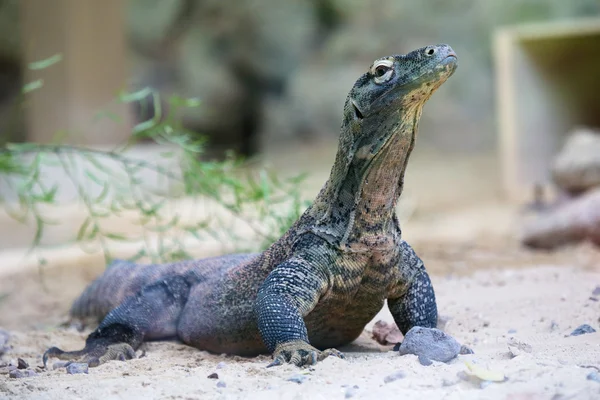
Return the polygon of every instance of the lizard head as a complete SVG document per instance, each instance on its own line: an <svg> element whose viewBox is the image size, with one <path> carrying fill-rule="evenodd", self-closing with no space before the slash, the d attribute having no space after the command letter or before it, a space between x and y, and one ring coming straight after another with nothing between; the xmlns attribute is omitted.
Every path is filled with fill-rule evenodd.
<svg viewBox="0 0 600 400"><path fill-rule="evenodd" d="M367 72L358 79L349 94L345 109L345 122L355 121L362 124L371 117L376 116L384 110L417 108L423 105L430 97L454 72L457 67L457 56L451 47L447 45L437 45L420 48L405 55L397 55L380 58L373 63Z"/></svg>
<svg viewBox="0 0 600 400"><path fill-rule="evenodd" d="M331 221L353 221L359 211L364 209L364 213L374 212L383 215L383 210L392 210L402 190L404 173L408 157L413 148L419 119L424 104L431 96L454 72L457 67L457 57L450 46L442 44L420 48L405 55L396 55L377 59L356 82L348 95L344 108L344 114L338 151L329 181L322 190L318 204L326 204L327 209L319 219L319 223L327 224ZM317 204L315 210L321 210Z"/></svg>

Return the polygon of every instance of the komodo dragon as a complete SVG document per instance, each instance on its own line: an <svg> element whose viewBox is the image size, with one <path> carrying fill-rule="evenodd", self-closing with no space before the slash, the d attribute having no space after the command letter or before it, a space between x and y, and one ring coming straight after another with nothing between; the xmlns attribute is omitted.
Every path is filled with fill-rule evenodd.
<svg viewBox="0 0 600 400"><path fill-rule="evenodd" d="M407 162L415 143L418 124L424 103L453 73L457 66L457 56L449 45L434 45L405 54L379 58L355 83L346 100L338 152L329 178L312 204L286 234L261 254L233 255L161 265L138 265L118 260L89 286L73 304L70 315L75 318L104 318L96 330L89 335L82 351L63 351L53 346L43 354L44 365L50 356L66 360L78 360L96 366L112 359L131 359L143 341L175 337L191 346L212 352L252 356L268 352L273 353L273 365L292 363L298 366L313 364L332 354L343 359L343 354L333 348L352 342L383 306L385 299L400 330L405 333L414 326L436 327L437 307L433 288L423 264L408 243L402 240L395 209L403 187Z"/></svg>

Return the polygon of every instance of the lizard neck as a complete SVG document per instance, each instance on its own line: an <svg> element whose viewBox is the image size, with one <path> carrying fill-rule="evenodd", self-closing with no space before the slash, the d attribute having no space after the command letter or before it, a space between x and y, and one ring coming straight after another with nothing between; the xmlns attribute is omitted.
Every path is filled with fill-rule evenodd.
<svg viewBox="0 0 600 400"><path fill-rule="evenodd" d="M361 251L389 245L391 237L397 235L396 225L394 221L397 202L402 192L407 162L414 145L422 108L420 103L403 109L398 109L372 116L359 124L344 123L336 160L328 180L319 194L309 212L315 222L311 231L343 249Z"/></svg>

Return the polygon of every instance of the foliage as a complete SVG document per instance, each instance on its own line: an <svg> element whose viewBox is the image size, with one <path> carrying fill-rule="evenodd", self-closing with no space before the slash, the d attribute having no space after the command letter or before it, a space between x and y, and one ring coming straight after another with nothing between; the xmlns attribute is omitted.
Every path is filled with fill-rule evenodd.
<svg viewBox="0 0 600 400"><path fill-rule="evenodd" d="M123 93L118 101L131 103L150 98L154 109L154 117L135 126L129 142L112 150L101 150L62 144L13 143L0 148L0 201L13 218L24 223L33 222L36 228L30 249L35 250L42 245L48 225L61 223L49 217L54 206L68 204L66 179L85 210L86 216L73 240L88 252L102 251L108 263L114 258L110 246L115 242L130 242L137 248L130 260L146 259L155 263L190 258L189 247L210 237L220 240L237 241L236 230L225 225L223 215L249 226L256 235L257 250L270 244L284 233L308 204L300 198L298 185L304 177L282 179L264 169L249 168L245 161L229 155L222 161L203 161L203 141L184 129L179 122L178 114L182 109L199 105L198 100L170 97L165 111L161 107L161 102L157 93L147 88L134 93ZM141 139L159 144L161 152L157 160L136 159L126 153ZM136 234L120 232L108 222L117 218L133 218L138 226ZM180 203L191 202L192 216L180 212ZM197 210L204 210L205 216L196 215ZM63 183L58 184L57 174L61 175ZM44 66L42 61L35 66Z"/></svg>

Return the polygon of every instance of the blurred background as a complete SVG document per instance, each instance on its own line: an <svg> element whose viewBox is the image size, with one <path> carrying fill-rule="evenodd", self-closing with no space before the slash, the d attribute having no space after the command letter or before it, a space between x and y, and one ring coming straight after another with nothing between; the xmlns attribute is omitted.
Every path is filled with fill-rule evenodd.
<svg viewBox="0 0 600 400"><path fill-rule="evenodd" d="M505 190L506 160L500 152L502 131L499 111L502 62L513 63L512 53L497 51L499 31L532 23L567 24L577 31L578 21L589 27L590 19L600 15L599 0L404 0L103 0L0 0L0 130L3 142L51 143L59 132L67 132L66 143L107 149L127 140L133 127L158 115L151 97L138 98L135 102L115 102L118 92L154 88L165 99L172 95L199 99L199 107L187 109L181 115L183 126L197 136L207 137L207 157L221 159L229 150L273 168L285 176L309 172L300 188L304 197L313 198L327 177L334 158L345 97L356 79L379 57L406 52L428 44L449 43L459 55L459 70L426 104L420 128L418 143L409 167L406 190L399 209L410 229L405 229L407 238L466 242L513 236L515 221L520 218ZM32 231L6 218L0 225L1 249L26 247ZM570 61L543 40L556 34L561 44L561 28L542 28L542 65L564 66ZM150 160L158 150L136 146L137 155ZM78 224L69 225L68 211L60 217L67 233L72 235ZM534 182L529 182L521 199L532 200ZM576 55L597 49L598 42L587 42ZM527 149L534 151L544 139L541 132ZM63 237L58 232L49 239L50 244L60 244ZM598 37L598 20L592 20L590 31ZM51 65L41 68L34 63L55 58ZM162 112L170 106L163 101L159 103ZM509 93L506 102L522 93Z"/></svg>

